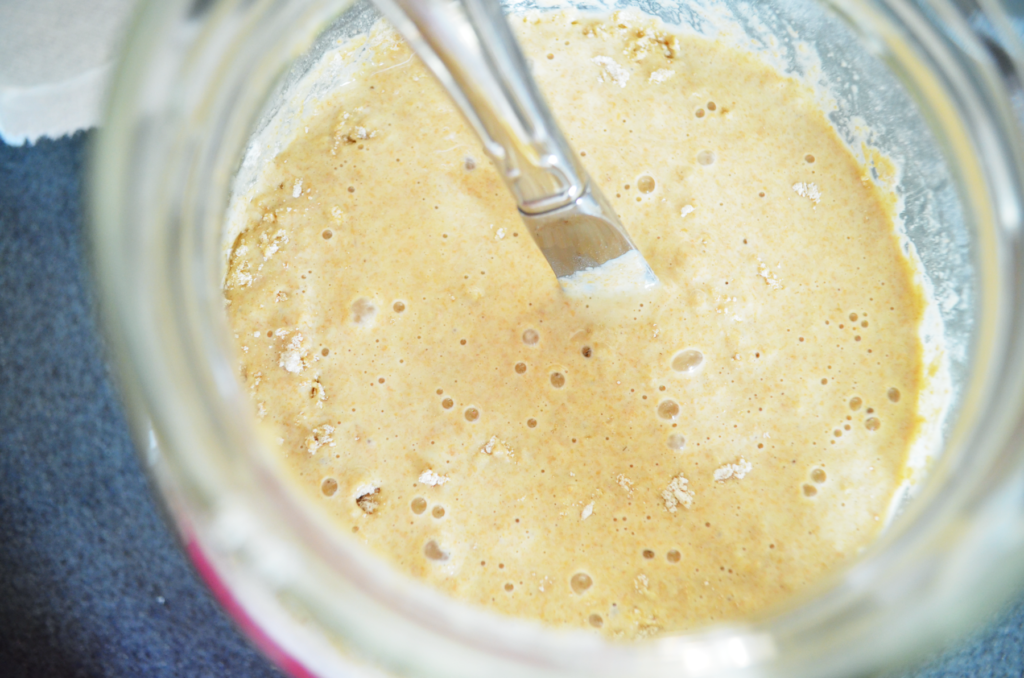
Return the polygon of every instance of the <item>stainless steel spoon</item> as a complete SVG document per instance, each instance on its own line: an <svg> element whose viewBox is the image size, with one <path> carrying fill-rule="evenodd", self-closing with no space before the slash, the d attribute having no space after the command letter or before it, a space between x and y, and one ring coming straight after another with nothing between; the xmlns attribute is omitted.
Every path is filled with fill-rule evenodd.
<svg viewBox="0 0 1024 678"><path fill-rule="evenodd" d="M562 285L585 279L588 289L605 287L621 290L650 287L658 282L598 187L591 180L560 131L534 81L497 0L373 0L378 7L448 91L474 129L516 199L520 215Z"/></svg>

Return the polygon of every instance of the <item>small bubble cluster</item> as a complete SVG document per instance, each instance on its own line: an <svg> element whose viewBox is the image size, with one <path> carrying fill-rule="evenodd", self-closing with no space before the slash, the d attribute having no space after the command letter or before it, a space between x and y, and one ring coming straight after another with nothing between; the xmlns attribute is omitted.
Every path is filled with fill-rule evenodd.
<svg viewBox="0 0 1024 678"><path fill-rule="evenodd" d="M865 428L869 431L878 431L881 427L881 421L879 417L873 416L874 410L871 406L866 409L867 418L864 421ZM852 411L856 411L860 410L864 403L862 398L855 396L849 400L849 406ZM894 387L887 390L887 396L888 400L893 403L897 403L900 398L900 391ZM845 426L849 430L849 426Z"/></svg>
<svg viewBox="0 0 1024 678"><path fill-rule="evenodd" d="M705 109L706 107L707 111L713 112L717 110L717 104L713 101L708 101L705 107L701 107L696 110L694 115L698 118L704 118L706 113ZM723 109L723 113L725 112Z"/></svg>
<svg viewBox="0 0 1024 678"><path fill-rule="evenodd" d="M352 320L355 324L362 325L371 325L377 313L377 307L367 298L360 298L352 303L351 308Z"/></svg>
<svg viewBox="0 0 1024 678"><path fill-rule="evenodd" d="M815 485L819 485L825 482L827 478L826 472L821 468L814 468L808 473L813 484L809 483L804 483L802 486L803 495L809 498L818 495L818 490Z"/></svg>

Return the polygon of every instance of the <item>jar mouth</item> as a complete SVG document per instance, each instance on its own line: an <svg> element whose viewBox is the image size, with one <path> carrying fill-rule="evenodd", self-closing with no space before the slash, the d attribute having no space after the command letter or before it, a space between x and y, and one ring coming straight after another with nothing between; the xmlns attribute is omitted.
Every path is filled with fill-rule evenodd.
<svg viewBox="0 0 1024 678"><path fill-rule="evenodd" d="M357 545L333 536L324 516L298 500L271 462L235 373L221 290L225 215L232 190L258 160L247 142L285 106L287 91L336 41L365 31L378 15L368 6L347 0L255 3L232 0L206 5L182 1L146 4L131 34L113 91L107 121L93 157L92 248L105 325L139 448L194 561L230 612L275 660L296 674L332 675L354 655L389 669L417 674L480 675L486 671L655 675L683 672L705 675L748 669L785 676L864 671L913 651L977 618L1022 577L1010 567L1024 546L1014 494L1024 477L1016 436L1022 409L1024 310L1018 292L1023 253L1019 234L1024 212L1024 149L1008 92L1024 71L1018 41L994 58L1000 24L991 16L987 34L952 10L936 17L904 3L858 2L828 4L829 18L815 28L823 38L840 29L874 60L927 128L944 175L918 181L907 195L909 211L927 204L941 230L906 229L930 275L949 256L970 274L940 282L960 292L962 301L942 310L946 325L962 333L962 353L952 357L956 410L925 488L862 557L782 608L744 622L628 645L613 645L584 632L555 631L470 608L391 571Z"/></svg>

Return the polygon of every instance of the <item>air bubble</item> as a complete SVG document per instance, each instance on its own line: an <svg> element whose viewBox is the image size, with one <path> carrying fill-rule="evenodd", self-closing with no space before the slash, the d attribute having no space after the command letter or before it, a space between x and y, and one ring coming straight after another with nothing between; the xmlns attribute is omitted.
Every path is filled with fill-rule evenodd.
<svg viewBox="0 0 1024 678"><path fill-rule="evenodd" d="M351 305L352 317L352 321L357 324L364 325L368 325L372 323L376 315L377 309L369 299L365 298L359 298Z"/></svg>
<svg viewBox="0 0 1024 678"><path fill-rule="evenodd" d="M812 497L816 495L818 491L813 485L808 484L804 484L802 487L803 494L807 497Z"/></svg>
<svg viewBox="0 0 1024 678"><path fill-rule="evenodd" d="M851 410L855 411L859 410L863 403L862 399L859 397L852 397L849 402L849 406Z"/></svg>
<svg viewBox="0 0 1024 678"><path fill-rule="evenodd" d="M514 590L514 586L515 585L510 582L504 585L504 590L507 592L511 592Z"/></svg>
<svg viewBox="0 0 1024 678"><path fill-rule="evenodd" d="M601 628L603 625L603 619L600 615L595 613L590 615L588 619L588 623L595 628Z"/></svg>
<svg viewBox="0 0 1024 678"><path fill-rule="evenodd" d="M394 312L399 313L403 312L406 308L405 304L401 301L394 301L393 308Z"/></svg>
<svg viewBox="0 0 1024 678"><path fill-rule="evenodd" d="M445 516L445 508L439 505L435 505L431 510L431 514L435 519L439 519Z"/></svg>
<svg viewBox="0 0 1024 678"><path fill-rule="evenodd" d="M645 175L638 178L637 186L640 193L648 194L654 191L656 184L655 180L650 175Z"/></svg>
<svg viewBox="0 0 1024 678"><path fill-rule="evenodd" d="M331 497L338 491L338 483L336 479L328 477L323 480L321 484L321 491L324 496Z"/></svg>
<svg viewBox="0 0 1024 678"><path fill-rule="evenodd" d="M717 107L715 102L714 101L711 101L707 102L707 109L710 111L715 111Z"/></svg>
<svg viewBox="0 0 1024 678"><path fill-rule="evenodd" d="M699 153L697 157L697 161L700 165L705 166L709 166L713 164L716 159L714 152L709 150L704 150Z"/></svg>
<svg viewBox="0 0 1024 678"><path fill-rule="evenodd" d="M658 416L667 420L675 419L680 413L680 407L674 400L668 399L661 402L657 408Z"/></svg>
<svg viewBox="0 0 1024 678"><path fill-rule="evenodd" d="M649 560L654 558L655 554L653 550L649 549L643 549L642 554L643 558Z"/></svg>
<svg viewBox="0 0 1024 678"><path fill-rule="evenodd" d="M470 422L476 421L479 417L479 411L475 408L472 407L465 410L464 415L466 420Z"/></svg>
<svg viewBox="0 0 1024 678"><path fill-rule="evenodd" d="M854 312L855 313L850 313L849 316L850 321L855 322L858 320L858 314Z"/></svg>
<svg viewBox="0 0 1024 678"><path fill-rule="evenodd" d="M553 372L550 376L550 381L553 387L557 388L561 388L565 385L566 381L565 377L562 373L558 372Z"/></svg>
<svg viewBox="0 0 1024 678"><path fill-rule="evenodd" d="M529 345L534 345L538 343L539 339L539 335L537 331L532 329L528 329L523 333L522 338L524 344Z"/></svg>
<svg viewBox="0 0 1024 678"><path fill-rule="evenodd" d="M329 349L325 347L321 351L321 355L325 357L329 355Z"/></svg>
<svg viewBox="0 0 1024 678"><path fill-rule="evenodd" d="M332 238L333 236L333 231L330 229L326 229L322 231L322 235L323 239L328 240Z"/></svg>
<svg viewBox="0 0 1024 678"><path fill-rule="evenodd" d="M424 547L424 554L428 559L436 561L446 561L450 555L442 550L435 540L429 540Z"/></svg>
<svg viewBox="0 0 1024 678"><path fill-rule="evenodd" d="M684 436L679 434L671 434L666 441L668 448L677 451L682 450L685 446L686 441Z"/></svg>
<svg viewBox="0 0 1024 678"><path fill-rule="evenodd" d="M671 365L674 371L688 373L695 371L704 361L704 357L701 351L694 349L687 349L676 354L673 358Z"/></svg>
<svg viewBox="0 0 1024 678"><path fill-rule="evenodd" d="M816 468L811 471L810 476L812 481L819 484L825 482L827 476L825 470L818 468Z"/></svg>
<svg viewBox="0 0 1024 678"><path fill-rule="evenodd" d="M527 420L527 426L530 428L534 428L537 426L537 422L535 418L531 418Z"/></svg>
<svg viewBox="0 0 1024 678"><path fill-rule="evenodd" d="M869 417L865 422L865 428L870 431L876 431L880 428L881 424L880 420L876 417Z"/></svg>
<svg viewBox="0 0 1024 678"><path fill-rule="evenodd" d="M527 370L527 366L524 362L520 362L515 365L514 369L517 374L524 374Z"/></svg>
<svg viewBox="0 0 1024 678"><path fill-rule="evenodd" d="M809 164L814 163L815 161L815 156L811 154L806 154L804 160Z"/></svg>
<svg viewBox="0 0 1024 678"><path fill-rule="evenodd" d="M446 398L444 399L443 399L441 404L444 409L450 409L453 407L454 403L452 399L450 398Z"/></svg>
<svg viewBox="0 0 1024 678"><path fill-rule="evenodd" d="M899 402L901 396L900 392L897 388L893 387L887 390L887 396L891 402L895 403Z"/></svg>
<svg viewBox="0 0 1024 678"><path fill-rule="evenodd" d="M681 560L681 555L678 550L672 549L667 552L666 556L667 562L676 563Z"/></svg>
<svg viewBox="0 0 1024 678"><path fill-rule="evenodd" d="M705 112L703 108L698 108L695 113L696 118L703 118L705 114Z"/></svg>
<svg viewBox="0 0 1024 678"><path fill-rule="evenodd" d="M410 506L411 509L414 514L419 515L423 514L427 507L427 502L424 498L420 497L416 497L411 501Z"/></svg>
<svg viewBox="0 0 1024 678"><path fill-rule="evenodd" d="M582 594L592 586L592 579L587 573L580 572L573 575L570 581L570 585L573 591L578 594Z"/></svg>

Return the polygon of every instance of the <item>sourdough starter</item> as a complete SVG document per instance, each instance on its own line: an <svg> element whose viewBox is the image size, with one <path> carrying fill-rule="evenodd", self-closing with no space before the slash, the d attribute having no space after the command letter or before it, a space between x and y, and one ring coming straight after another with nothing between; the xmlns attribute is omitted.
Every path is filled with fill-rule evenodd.
<svg viewBox="0 0 1024 678"><path fill-rule="evenodd" d="M458 599L507 614L629 638L690 628L765 611L858 553L881 529L919 424L918 399L923 377L919 329L924 303L893 226L894 197L877 186L836 135L808 87L748 54L705 38L676 36L652 20L624 15L595 19L552 13L512 19L535 74L567 136L662 283L654 290L615 299L566 296L526 231L505 186L447 96L401 41L381 26L367 42L373 58L266 168L231 249L225 292L244 379L258 417L275 432L283 469L336 520L337 529L362 542L388 564Z"/></svg>

